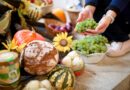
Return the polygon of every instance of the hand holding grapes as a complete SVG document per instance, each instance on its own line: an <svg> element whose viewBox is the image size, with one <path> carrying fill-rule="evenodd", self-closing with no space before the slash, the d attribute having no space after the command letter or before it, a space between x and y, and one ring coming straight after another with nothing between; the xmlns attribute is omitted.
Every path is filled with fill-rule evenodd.
<svg viewBox="0 0 130 90"><path fill-rule="evenodd" d="M98 26L94 29L96 30L87 30L85 34L89 35L100 34L104 32L105 32L105 31L108 27L114 20L115 16L116 18L116 13L114 11L110 10L106 13L106 15L102 17L98 24Z"/></svg>
<svg viewBox="0 0 130 90"><path fill-rule="evenodd" d="M96 34L100 34L104 32L105 32L105 31L110 24L111 23L111 19L106 17L105 15L99 22L97 28L96 26L95 30L88 30L87 29L86 34L90 35L91 33L91 35Z"/></svg>
<svg viewBox="0 0 130 90"><path fill-rule="evenodd" d="M80 22L86 20L88 18L93 18L94 10L95 12L95 7L93 6L87 5L89 6L87 6L81 11L77 20L77 22Z"/></svg>

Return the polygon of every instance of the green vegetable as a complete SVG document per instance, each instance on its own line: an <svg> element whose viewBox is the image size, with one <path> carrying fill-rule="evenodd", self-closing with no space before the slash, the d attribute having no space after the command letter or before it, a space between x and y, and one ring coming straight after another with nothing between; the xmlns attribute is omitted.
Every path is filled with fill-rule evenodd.
<svg viewBox="0 0 130 90"><path fill-rule="evenodd" d="M72 49L80 52L83 54L87 54L86 55L94 53L102 53L106 52L107 48L106 43L107 45L108 41L107 38L101 35L98 35L94 36L88 36L83 39L79 40L74 40L72 44Z"/></svg>
<svg viewBox="0 0 130 90"><path fill-rule="evenodd" d="M97 24L95 20L93 19L88 19L82 22L77 23L76 26L76 31L79 33L84 32L88 29L90 29L94 30L97 26Z"/></svg>
<svg viewBox="0 0 130 90"><path fill-rule="evenodd" d="M61 65L57 65L48 75L48 78L51 83L56 89L57 90L75 90L73 89L74 87L75 81L75 77L73 71L69 68Z"/></svg>

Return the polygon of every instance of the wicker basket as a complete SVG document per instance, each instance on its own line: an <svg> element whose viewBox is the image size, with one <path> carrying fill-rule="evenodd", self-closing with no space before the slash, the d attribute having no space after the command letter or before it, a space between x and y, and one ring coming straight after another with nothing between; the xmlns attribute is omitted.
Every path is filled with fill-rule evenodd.
<svg viewBox="0 0 130 90"><path fill-rule="evenodd" d="M50 27L48 27L49 24L53 24L59 26L64 26L66 24L64 23L54 19L45 19L45 26L48 33L51 37L57 36L55 35L59 33L63 31L58 31Z"/></svg>
<svg viewBox="0 0 130 90"><path fill-rule="evenodd" d="M71 21L73 25L74 26L75 26L77 21L76 21L78 17L79 13L78 11L73 11L67 10L68 13L70 17Z"/></svg>

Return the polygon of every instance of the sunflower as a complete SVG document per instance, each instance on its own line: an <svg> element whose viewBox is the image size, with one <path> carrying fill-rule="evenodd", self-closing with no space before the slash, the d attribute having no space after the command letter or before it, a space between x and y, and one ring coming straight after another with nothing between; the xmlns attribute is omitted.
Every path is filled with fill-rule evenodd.
<svg viewBox="0 0 130 90"><path fill-rule="evenodd" d="M53 43L55 47L58 51L63 52L70 51L72 40L72 36L68 36L68 33L66 32L62 33L64 32L57 34L57 35L55 38L54 36Z"/></svg>

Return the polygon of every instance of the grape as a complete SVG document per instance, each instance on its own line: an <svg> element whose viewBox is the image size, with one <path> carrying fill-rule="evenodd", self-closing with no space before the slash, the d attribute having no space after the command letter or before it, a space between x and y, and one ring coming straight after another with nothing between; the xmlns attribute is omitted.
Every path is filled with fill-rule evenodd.
<svg viewBox="0 0 130 90"><path fill-rule="evenodd" d="M66 23L66 25L65 26L68 32L72 31L72 24L70 23Z"/></svg>
<svg viewBox="0 0 130 90"><path fill-rule="evenodd" d="M82 53L83 54L87 54L98 53L102 53L106 52L107 48L106 43L108 43L108 42L107 38L101 35L98 35L94 36L88 36L80 40L74 40L72 44L72 49L75 50L76 50Z"/></svg>
<svg viewBox="0 0 130 90"><path fill-rule="evenodd" d="M79 33L84 32L88 29L90 29L94 30L97 26L96 20L95 22L94 19L88 19L82 22L80 22L76 24L76 31Z"/></svg>
<svg viewBox="0 0 130 90"><path fill-rule="evenodd" d="M55 30L59 31L61 27L62 26L56 26Z"/></svg>
<svg viewBox="0 0 130 90"><path fill-rule="evenodd" d="M66 26L61 26L60 29L62 31L66 31L66 29L67 31Z"/></svg>
<svg viewBox="0 0 130 90"><path fill-rule="evenodd" d="M73 28L72 24L71 23L67 23L63 26L53 24L49 24L48 27L54 29L58 31L62 31L65 32L63 31L71 32Z"/></svg>
<svg viewBox="0 0 130 90"><path fill-rule="evenodd" d="M72 24L68 22L67 21L66 26L72 26Z"/></svg>

